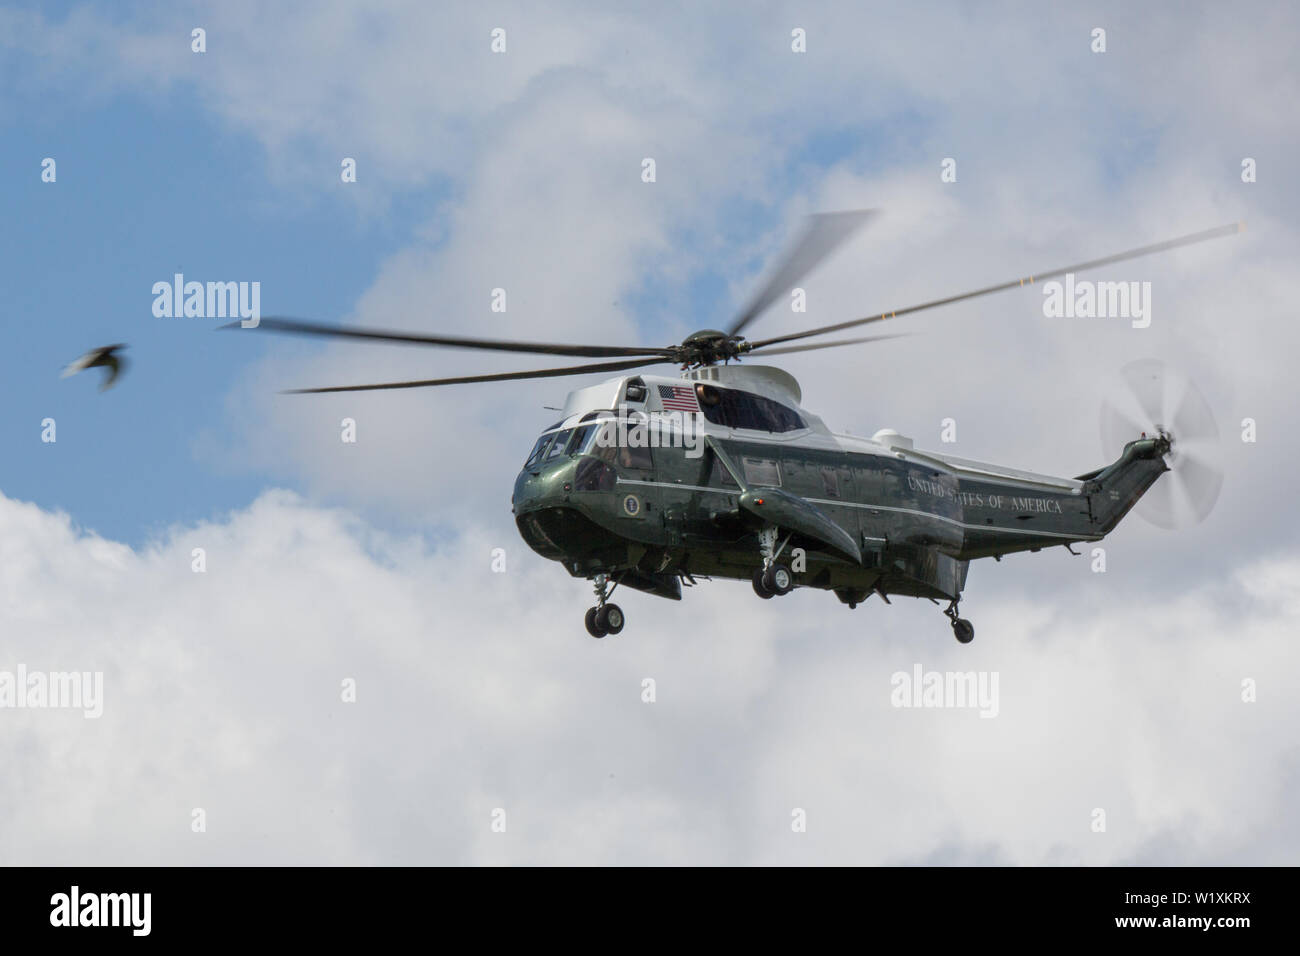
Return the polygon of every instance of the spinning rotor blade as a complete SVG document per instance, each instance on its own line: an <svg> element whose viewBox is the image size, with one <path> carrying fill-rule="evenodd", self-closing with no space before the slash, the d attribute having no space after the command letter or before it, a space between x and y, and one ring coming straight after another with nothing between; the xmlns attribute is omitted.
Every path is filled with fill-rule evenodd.
<svg viewBox="0 0 1300 956"><path fill-rule="evenodd" d="M1197 523L1207 517L1216 502L1223 480L1223 473L1217 468L1186 452L1182 452L1175 471L1183 483L1187 503L1190 505Z"/></svg>
<svg viewBox="0 0 1300 956"><path fill-rule="evenodd" d="M1177 248L1214 238L1236 234L1244 229L1244 223L1235 223L1104 257L1054 269L968 292L930 301L917 305L883 312L866 317L753 342L753 349L829 333L942 306L1006 290L1065 275Z"/></svg>
<svg viewBox="0 0 1300 956"><path fill-rule="evenodd" d="M1164 417L1168 403L1167 390L1169 386L1168 377L1164 364L1158 360L1148 359L1130 363L1121 370L1120 375L1141 411L1147 426L1154 425L1167 428L1169 424Z"/></svg>
<svg viewBox="0 0 1300 956"><path fill-rule="evenodd" d="M1116 459L1126 443L1146 434L1149 438L1163 428L1169 432L1173 445L1165 460L1171 471L1161 476L1139 501L1134 509L1152 523L1169 530L1204 520L1212 510L1222 487L1223 473L1219 463L1219 431L1207 401L1191 382L1152 358L1125 365L1119 375L1124 388L1113 399L1102 403L1101 428L1106 455Z"/></svg>
<svg viewBox="0 0 1300 956"><path fill-rule="evenodd" d="M760 357L809 351L870 342L905 337L909 337L912 333L897 333L891 334L864 337L821 343L757 350L747 353L749 355Z"/></svg>
<svg viewBox="0 0 1300 956"><path fill-rule="evenodd" d="M568 367L424 380L401 382L310 388L287 390L282 394L301 394L343 392L396 389L541 378L558 377L604 371L615 371L660 364L666 360L661 358L652 358L617 362L597 363Z"/></svg>
<svg viewBox="0 0 1300 956"><path fill-rule="evenodd" d="M649 356L668 356L668 349L656 348L576 345L511 341L453 336L437 336L312 322L288 317L263 317L257 327L274 332L340 338L347 338L444 347L584 357ZM224 328L240 328L240 322L227 324Z"/></svg>
<svg viewBox="0 0 1300 956"><path fill-rule="evenodd" d="M1199 391L1191 390L1179 397L1170 426L1184 452L1188 451L1189 447L1203 442L1217 443L1219 439L1219 431L1211 410Z"/></svg>
<svg viewBox="0 0 1300 956"><path fill-rule="evenodd" d="M779 298L789 293L790 288L828 256L872 217L877 214L875 210L855 210L813 215L800 238L770 274L766 282L735 318L727 331L729 335L735 335Z"/></svg>

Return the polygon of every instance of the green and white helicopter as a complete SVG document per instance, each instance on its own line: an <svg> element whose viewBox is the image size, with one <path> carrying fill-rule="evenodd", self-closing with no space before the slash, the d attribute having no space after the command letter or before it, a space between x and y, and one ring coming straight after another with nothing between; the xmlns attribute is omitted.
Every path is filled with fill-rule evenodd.
<svg viewBox="0 0 1300 956"><path fill-rule="evenodd" d="M890 334L808 343L804 341L1236 233L1238 223L926 302L806 330L750 341L741 332L868 220L871 210L820 214L725 330L700 330L674 346L652 347L507 341L324 324L285 317L262 318L259 330L401 344L601 359L587 364L450 378L292 390L301 393L396 389L609 373L619 375L569 393L559 421L542 431L514 482L512 506L520 534L533 550L594 583L597 603L586 612L586 628L594 638L622 632L625 614L609 598L618 585L679 601L683 586L714 577L746 579L764 600L804 587L831 591L851 609L875 594L887 603L895 594L943 602L957 640L970 642L975 629L958 611L970 560L1102 540L1167 471L1172 476L1144 501L1144 513L1162 526L1205 517L1217 498L1223 478L1210 453L1219 433L1202 394L1151 359L1122 370L1142 412L1136 418L1107 405L1102 414L1103 437L1118 454L1110 464L1076 477L1056 477L915 448L911 440L887 428L867 438L832 432L817 415L801 406L801 386L784 370L739 361L879 341ZM657 364L681 367L677 377L640 372Z"/></svg>

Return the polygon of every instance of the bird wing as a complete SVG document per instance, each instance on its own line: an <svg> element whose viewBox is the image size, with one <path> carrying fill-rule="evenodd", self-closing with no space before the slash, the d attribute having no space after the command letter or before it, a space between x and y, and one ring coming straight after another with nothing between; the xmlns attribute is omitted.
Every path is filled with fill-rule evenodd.
<svg viewBox="0 0 1300 956"><path fill-rule="evenodd" d="M125 360L109 352L97 364L105 367L107 372L100 386L101 392L112 386L119 376L125 364Z"/></svg>
<svg viewBox="0 0 1300 956"><path fill-rule="evenodd" d="M65 367L61 374L62 378L70 377L80 371L92 366L103 353L103 349L95 349L82 356Z"/></svg>

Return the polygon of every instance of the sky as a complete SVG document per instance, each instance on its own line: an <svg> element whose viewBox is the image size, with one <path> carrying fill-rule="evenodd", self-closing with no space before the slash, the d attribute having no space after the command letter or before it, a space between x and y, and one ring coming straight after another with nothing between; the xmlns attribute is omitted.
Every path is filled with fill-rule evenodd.
<svg viewBox="0 0 1300 956"><path fill-rule="evenodd" d="M0 281L6 291L0 445L0 669L103 672L103 713L0 708L0 863L723 864L1281 864L1297 860L1300 564L1292 479L1296 471L1293 289L1300 197L1288 167L1297 150L1296 9L1286 4L1090 4L1047 12L1028 4L690 4L326 4L11 4L0 7ZM156 281L259 281L262 313L452 334L657 346L727 323L811 212L879 208L872 224L806 280L807 314L778 303L746 332L771 334L863 316L1223 224L1245 221L1242 235L1112 267L1090 278L1152 283L1151 327L1115 318L1048 318L1035 288L898 319L906 339L784 357L812 412L856 436L892 426L927 448L1067 476L1104 465L1098 412L1126 363L1154 356L1193 378L1219 420L1224 489L1206 521L1170 533L1131 515L1104 543L1107 569L1058 549L972 564L962 607L978 637L959 647L936 607L904 598L849 610L823 591L758 602L745 582L709 581L677 603L621 592L625 632L597 643L581 627L591 587L526 549L508 508L514 474L576 379L344 395L279 395L284 388L531 368L528 357L301 341L152 312ZM998 713L895 707L892 679L914 668L999 675ZM89 347L127 343L124 377L101 394L96 370L61 379L60 370ZM340 441L342 419L356 421L357 442Z"/></svg>

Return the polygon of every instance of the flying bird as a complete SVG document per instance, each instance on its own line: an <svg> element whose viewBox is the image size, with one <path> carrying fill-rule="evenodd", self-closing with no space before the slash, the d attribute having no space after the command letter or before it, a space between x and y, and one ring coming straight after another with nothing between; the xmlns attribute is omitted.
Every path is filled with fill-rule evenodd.
<svg viewBox="0 0 1300 956"><path fill-rule="evenodd" d="M118 350L126 348L126 344L115 344L92 350L68 365L63 371L61 377L68 377L84 369L94 367L102 367L107 370L100 386L101 392L112 386L116 381L127 364L124 358L115 354Z"/></svg>

